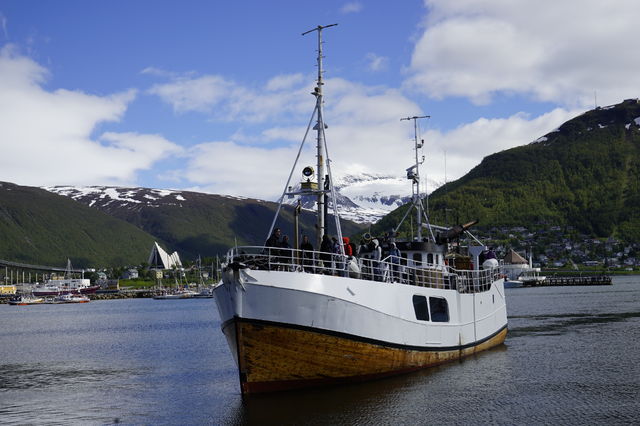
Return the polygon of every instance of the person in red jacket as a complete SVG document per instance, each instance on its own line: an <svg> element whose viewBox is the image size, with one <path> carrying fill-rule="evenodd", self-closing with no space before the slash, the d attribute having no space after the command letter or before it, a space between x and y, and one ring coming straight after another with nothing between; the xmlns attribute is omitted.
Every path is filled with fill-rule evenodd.
<svg viewBox="0 0 640 426"><path fill-rule="evenodd" d="M342 237L344 248L344 252L346 256L353 256L353 251L352 246L351 246L349 237Z"/></svg>

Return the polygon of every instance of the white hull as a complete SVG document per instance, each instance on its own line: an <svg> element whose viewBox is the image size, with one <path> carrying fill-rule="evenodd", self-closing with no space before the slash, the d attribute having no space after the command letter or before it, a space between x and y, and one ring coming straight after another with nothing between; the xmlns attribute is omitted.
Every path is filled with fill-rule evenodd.
<svg viewBox="0 0 640 426"><path fill-rule="evenodd" d="M224 332L240 373L242 391L248 393L285 389L381 376L422 368L459 358L501 343L506 335L507 319L503 280L497 279L480 292L468 292L454 289L436 288L301 272L225 268L222 281L214 290ZM418 320L413 300L414 296L445 299L448 309L448 322ZM342 371L343 363L335 363L335 359L345 357L361 358L372 353L374 357L389 357L389 362L380 364L369 372L366 365L347 373ZM294 338L298 340L281 354L276 355L274 344L281 350L284 344ZM281 362L282 357L298 352L304 355ZM310 361L322 365L322 369L306 368ZM312 350L308 347L324 344L324 348ZM297 337L292 332L304 334ZM389 354L391 348L397 353Z"/></svg>
<svg viewBox="0 0 640 426"><path fill-rule="evenodd" d="M235 317L310 327L401 345L431 347L447 347L470 344L488 337L506 326L507 320L503 281L498 279L486 293L461 294L457 291L322 275L276 271L243 270L237 271L237 275L242 277L242 285L230 275L234 272L229 270L221 284L216 287L216 298L223 323ZM446 323L417 321L412 301L414 295L432 296L445 298L448 302L450 321Z"/></svg>

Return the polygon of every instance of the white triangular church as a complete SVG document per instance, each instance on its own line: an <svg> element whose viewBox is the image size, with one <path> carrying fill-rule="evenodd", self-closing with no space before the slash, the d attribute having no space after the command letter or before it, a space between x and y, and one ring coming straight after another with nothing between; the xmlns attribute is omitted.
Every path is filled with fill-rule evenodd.
<svg viewBox="0 0 640 426"><path fill-rule="evenodd" d="M154 242L149 257L148 263L151 269L167 269L182 268L182 263L176 250L172 254L168 254L165 250L161 248L157 242Z"/></svg>

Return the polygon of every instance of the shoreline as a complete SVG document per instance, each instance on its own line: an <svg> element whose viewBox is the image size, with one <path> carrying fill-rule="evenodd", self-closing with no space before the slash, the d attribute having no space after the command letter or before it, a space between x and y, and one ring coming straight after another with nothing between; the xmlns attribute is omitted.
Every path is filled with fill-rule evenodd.
<svg viewBox="0 0 640 426"><path fill-rule="evenodd" d="M110 300L122 299L143 298L152 298L155 296L163 294L163 291L159 290L126 290L124 291L112 292L106 293L86 294L91 301ZM13 295L5 297L0 297L0 304L7 304Z"/></svg>

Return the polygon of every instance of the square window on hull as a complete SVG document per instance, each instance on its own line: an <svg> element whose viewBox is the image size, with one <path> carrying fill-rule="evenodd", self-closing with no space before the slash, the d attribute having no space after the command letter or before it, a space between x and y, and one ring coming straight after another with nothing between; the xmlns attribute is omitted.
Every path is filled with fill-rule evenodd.
<svg viewBox="0 0 640 426"><path fill-rule="evenodd" d="M429 311L427 302L427 298L425 296L417 295L413 295L413 304L416 317L417 320L425 321L429 321Z"/></svg>
<svg viewBox="0 0 640 426"><path fill-rule="evenodd" d="M449 322L449 316L447 300L443 298L437 297L429 297L429 305L431 313L431 321L436 322Z"/></svg>

